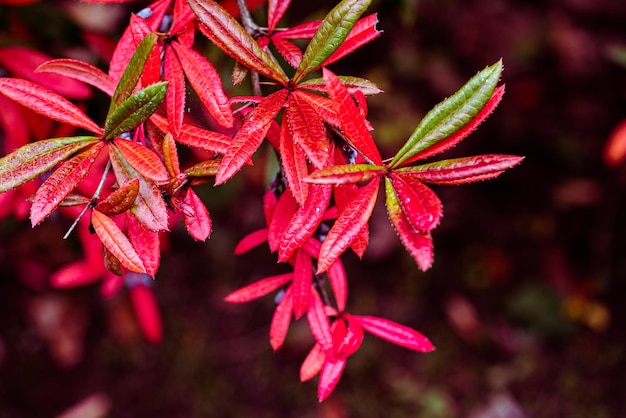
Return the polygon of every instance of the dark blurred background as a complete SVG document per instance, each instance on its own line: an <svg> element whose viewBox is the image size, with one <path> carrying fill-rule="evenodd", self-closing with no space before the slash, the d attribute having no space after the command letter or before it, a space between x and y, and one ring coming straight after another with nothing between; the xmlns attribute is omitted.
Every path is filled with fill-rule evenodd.
<svg viewBox="0 0 626 418"><path fill-rule="evenodd" d="M158 345L147 344L138 330L125 292L103 301L96 285L61 291L27 284L15 265L24 258L49 271L80 256L76 247L60 240L67 223L50 221L32 230L27 222L5 219L0 226L0 418L51 417L77 406L113 417L342 417L499 418L537 417L602 418L626 416L625 308L626 258L621 254L626 244L626 168L608 168L603 161L603 149L613 129L626 117L626 8L623 0L375 0L369 11L378 12L383 36L331 67L336 73L363 76L379 84L386 92L370 100L370 118L385 158L393 155L428 110L456 90L476 72L502 58L506 91L502 104L478 130L444 157L494 153L525 155L525 162L495 180L470 185L434 187L444 205L444 220L434 232L435 261L432 269L422 274L393 233L380 198L371 225L371 244L362 262L352 255L344 256L351 290L348 310L354 313L382 316L413 327L428 335L438 350L429 354L414 353L369 336L358 353L351 357L339 385L327 401L317 404L316 381L299 384L298 369L313 342L304 323L293 324L284 347L274 354L268 344L268 328L274 306L272 298L233 307L221 301L229 291L280 269L267 249L260 248L240 257L231 256L234 245L244 234L263 226L261 196L266 186L262 168L252 169L224 187L200 189L214 220L214 231L208 243L196 243L180 228L174 230L154 287L164 321L164 340ZM18 9L0 5L0 33L19 15L31 32L30 44L54 56L90 56L77 35L83 28L118 36L133 5L95 5L49 1ZM296 23L323 16L333 1L294 1L285 23ZM263 10L254 14L263 23Z"/></svg>

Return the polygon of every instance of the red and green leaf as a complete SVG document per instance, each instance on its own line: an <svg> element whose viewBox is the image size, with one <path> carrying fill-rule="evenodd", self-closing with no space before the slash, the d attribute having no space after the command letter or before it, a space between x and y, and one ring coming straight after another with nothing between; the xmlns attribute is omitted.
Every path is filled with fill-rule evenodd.
<svg viewBox="0 0 626 418"><path fill-rule="evenodd" d="M297 68L293 78L294 83L300 82L304 77L318 68L332 53L336 51L343 42L359 18L364 12L370 4L372 0L343 0L328 13L322 21L307 47L304 53L300 66Z"/></svg>
<svg viewBox="0 0 626 418"><path fill-rule="evenodd" d="M30 218L33 226L37 225L50 215L60 204L71 191L76 188L89 171L105 144L101 142L98 142L89 149L64 162L58 169L53 172L39 188L34 197L30 212Z"/></svg>
<svg viewBox="0 0 626 418"><path fill-rule="evenodd" d="M382 91L376 84L366 79L348 76L338 76L339 79L346 88L350 94L355 94L356 91L360 91L367 96L374 95L381 93ZM327 92L326 84L323 78L312 79L306 80L298 84L299 88L323 93Z"/></svg>
<svg viewBox="0 0 626 418"><path fill-rule="evenodd" d="M59 95L39 85L26 80L11 78L0 78L0 93L20 104L35 111L51 119L85 129L98 135L102 133L102 129L97 125L75 105Z"/></svg>
<svg viewBox="0 0 626 418"><path fill-rule="evenodd" d="M380 182L380 178L375 178L367 184L359 188L353 199L343 210L328 234L322 245L318 262L318 274L327 270L350 245L368 221L372 213L376 199Z"/></svg>
<svg viewBox="0 0 626 418"><path fill-rule="evenodd" d="M120 104L128 99L132 94L140 79L149 56L157 40L157 35L153 32L144 37L134 51L132 56L120 78L117 86L113 94L107 118L115 111Z"/></svg>
<svg viewBox="0 0 626 418"><path fill-rule="evenodd" d="M336 165L324 168L314 172L304 179L306 182L314 184L330 184L335 185L356 184L363 183L386 174L387 170L385 167L366 164L346 164L344 165Z"/></svg>
<svg viewBox="0 0 626 418"><path fill-rule="evenodd" d="M504 171L517 165L523 160L522 156L488 154L478 156L466 157L444 160L412 167L401 168L395 172L402 173L404 178L409 176L414 179L430 183L441 184L460 184L495 178Z"/></svg>
<svg viewBox="0 0 626 418"><path fill-rule="evenodd" d="M492 97L503 68L502 61L498 62L479 72L454 94L436 106L425 116L407 141L394 157L389 167L394 168L405 164L418 154L435 146L471 123L472 121L487 104ZM489 109L483 118L489 114Z"/></svg>
<svg viewBox="0 0 626 418"><path fill-rule="evenodd" d="M323 66L327 66L335 62L379 36L383 32L376 29L376 25L378 22L377 14L373 14L359 20L358 20L346 38L332 55L327 58L321 65Z"/></svg>
<svg viewBox="0 0 626 418"><path fill-rule="evenodd" d="M215 184L218 185L223 183L232 178L251 157L261 144L269 129L272 122L279 112L284 104L288 94L288 90L282 89L266 97L250 114L234 138L223 159L217 174Z"/></svg>
<svg viewBox="0 0 626 418"><path fill-rule="evenodd" d="M248 68L260 74L277 81L284 86L287 84L287 77L282 70L276 63L257 43L235 19L221 6L212 0L189 0L188 3L201 22L200 29L207 37L228 55Z"/></svg>
<svg viewBox="0 0 626 418"><path fill-rule="evenodd" d="M97 235L106 248L121 262L124 267L131 271L138 273L146 273L146 270L140 257L131 243L118 226L113 219L94 209L91 216L91 223Z"/></svg>
<svg viewBox="0 0 626 418"><path fill-rule="evenodd" d="M0 193L13 189L35 178L51 169L60 162L64 160L76 152L99 141L96 137L87 136L85 137L58 138L43 140L25 145L10 154L0 158Z"/></svg>

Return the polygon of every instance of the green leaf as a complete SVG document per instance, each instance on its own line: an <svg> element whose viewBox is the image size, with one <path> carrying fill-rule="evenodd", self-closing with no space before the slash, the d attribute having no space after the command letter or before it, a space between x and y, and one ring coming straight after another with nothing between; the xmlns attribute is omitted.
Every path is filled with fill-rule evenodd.
<svg viewBox="0 0 626 418"><path fill-rule="evenodd" d="M347 36L354 25L370 4L372 0L343 0L333 9L326 15L306 49L301 62L294 75L294 83L298 83L307 75L313 71L340 46Z"/></svg>
<svg viewBox="0 0 626 418"><path fill-rule="evenodd" d="M114 111L109 114L105 123L104 134L104 139L110 139L123 133L131 130L145 121L153 114L166 97L168 81L153 84L137 92L119 104Z"/></svg>
<svg viewBox="0 0 626 418"><path fill-rule="evenodd" d="M366 96L375 95L381 93L383 90L374 83L366 79L357 77L347 76L338 76L339 79L346 88L350 94L354 94L358 89ZM324 78L317 78L304 81L298 84L298 87L309 90L324 93L326 93L327 89Z"/></svg>
<svg viewBox="0 0 626 418"><path fill-rule="evenodd" d="M416 154L435 145L461 129L477 115L490 99L499 80L503 68L502 61L498 62L480 72L471 79L459 90L453 95L436 106L424 117L408 140L393 159L389 166L391 168L400 166Z"/></svg>
<svg viewBox="0 0 626 418"><path fill-rule="evenodd" d="M150 33L139 43L119 81L112 98L108 113L107 119L120 104L130 97L140 79L147 60L157 40L157 35L154 33Z"/></svg>
<svg viewBox="0 0 626 418"><path fill-rule="evenodd" d="M13 189L31 180L53 168L57 164L78 151L98 141L98 137L86 136L80 136L76 137L71 137L48 139L28 144L18 149L12 153L0 159L0 193Z"/></svg>

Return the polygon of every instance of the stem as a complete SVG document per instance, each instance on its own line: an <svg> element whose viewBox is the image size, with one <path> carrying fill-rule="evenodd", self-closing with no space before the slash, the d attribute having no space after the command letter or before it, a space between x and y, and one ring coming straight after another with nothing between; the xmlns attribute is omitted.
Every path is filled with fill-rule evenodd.
<svg viewBox="0 0 626 418"><path fill-rule="evenodd" d="M260 27L253 20L245 0L237 0L237 5L240 12L242 23L245 29L248 33L254 37L255 32L258 31Z"/></svg>
<svg viewBox="0 0 626 418"><path fill-rule="evenodd" d="M254 21L246 4L246 0L237 0L237 5L240 12L241 18L242 23L244 28L255 40L258 35L260 28ZM260 78L258 73L251 71L251 79L253 94L256 96L262 96L262 92L260 84Z"/></svg>
<svg viewBox="0 0 626 418"><path fill-rule="evenodd" d="M75 219L72 224L63 237L64 240L68 238L70 234L71 234L87 211L91 208L95 206L95 203L99 198L104 186L106 179L111 168L111 161L109 160L106 165L99 183L93 195L90 203L86 204L82 211Z"/></svg>

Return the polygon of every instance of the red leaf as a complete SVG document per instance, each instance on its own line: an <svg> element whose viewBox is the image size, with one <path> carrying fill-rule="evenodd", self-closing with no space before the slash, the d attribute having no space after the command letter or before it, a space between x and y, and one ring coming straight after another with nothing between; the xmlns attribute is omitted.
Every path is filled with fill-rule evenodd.
<svg viewBox="0 0 626 418"><path fill-rule="evenodd" d="M346 164L344 165L333 165L311 173L304 181L315 184L326 184L339 185L363 183L383 175L388 171L384 166L376 166L368 164Z"/></svg>
<svg viewBox="0 0 626 418"><path fill-rule="evenodd" d="M234 176L259 147L268 130L273 120L281 109L287 97L288 93L287 89L282 89L267 96L250 114L234 138L223 159L217 174L215 182L216 185L222 184Z"/></svg>
<svg viewBox="0 0 626 418"><path fill-rule="evenodd" d="M367 331L376 336L398 345L417 351L426 352L433 351L435 348L429 340L429 339L414 329L401 325L389 320L381 318L369 316L361 316L353 315L352 317Z"/></svg>
<svg viewBox="0 0 626 418"><path fill-rule="evenodd" d="M264 228L253 232L247 235L239 241L234 250L234 255L240 255L245 253L265 242L267 242L268 236L268 228Z"/></svg>
<svg viewBox="0 0 626 418"><path fill-rule="evenodd" d="M91 220L94 230L106 248L129 270L139 273L146 273L146 270L141 259L128 239L113 220L109 217L96 210L92 210Z"/></svg>
<svg viewBox="0 0 626 418"><path fill-rule="evenodd" d="M328 70L324 69L323 74L327 87L329 95L333 102L336 113L339 118L344 135L354 148L373 164L379 166L383 164L378 150L368 130L363 117L360 113L354 101L338 77Z"/></svg>
<svg viewBox="0 0 626 418"><path fill-rule="evenodd" d="M354 195L360 190L355 184L348 184L346 185L338 186L334 187L335 207L340 214L348 204L349 205L352 200ZM362 258L366 250L369 243L369 227L366 222L350 244L350 247L360 259Z"/></svg>
<svg viewBox="0 0 626 418"><path fill-rule="evenodd" d="M336 127L340 127L341 123L335 111L333 103L331 99L299 89L298 92L299 99L306 100L313 108L319 117L325 122Z"/></svg>
<svg viewBox="0 0 626 418"><path fill-rule="evenodd" d="M91 96L91 91L82 83L64 76L64 74L41 74L37 72L37 67L53 59L44 53L28 48L19 46L4 46L0 48L0 65L10 73L18 77L28 79L65 97L76 99L85 99Z"/></svg>
<svg viewBox="0 0 626 418"><path fill-rule="evenodd" d="M99 89L111 97L116 89L116 82L107 74L98 68L88 63L82 61L71 59L57 59L45 62L35 69L35 73L54 73L75 79L90 85Z"/></svg>
<svg viewBox="0 0 626 418"><path fill-rule="evenodd" d="M170 132L168 132L163 138L162 147L163 155L166 168L169 174L173 178L175 178L181 174L181 170L180 170L178 154L175 142Z"/></svg>
<svg viewBox="0 0 626 418"><path fill-rule="evenodd" d="M138 220L143 226L152 231L168 230L168 215L166 206L159 189L153 182L148 181L125 160L117 147L109 147L109 156L118 184L125 184L135 178L139 179L139 194L131 210Z"/></svg>
<svg viewBox="0 0 626 418"><path fill-rule="evenodd" d="M228 99L222 88L222 83L218 73L212 65L200 54L191 49L182 46L175 41L171 45L179 59L188 81L195 91L209 112L216 120L221 125L225 127L232 127L234 122L233 116Z"/></svg>
<svg viewBox="0 0 626 418"><path fill-rule="evenodd" d="M37 225L52 213L72 190L76 188L89 171L105 144L102 142L98 142L89 149L77 155L64 163L48 177L35 194L30 211L30 218L33 226Z"/></svg>
<svg viewBox="0 0 626 418"><path fill-rule="evenodd" d="M115 138L113 141L114 146L118 149L121 155L127 162L131 166L146 178L158 182L167 182L169 178L167 170L163 162L155 152L145 146L138 143L120 138Z"/></svg>
<svg viewBox="0 0 626 418"><path fill-rule="evenodd" d="M279 261L283 262L290 258L292 254L310 238L318 227L324 216L326 209L329 205L332 192L332 186L320 186L313 186L305 203L297 210L283 234L278 249Z"/></svg>
<svg viewBox="0 0 626 418"><path fill-rule="evenodd" d="M472 182L489 179L496 177L504 171L519 164L525 158L518 156L489 154L491 155L483 155L444 160L412 167L401 168L397 172L402 174L404 178L413 178L419 181L438 184L459 184Z"/></svg>
<svg viewBox="0 0 626 418"><path fill-rule="evenodd" d="M233 139L220 133L207 130L187 123L183 123L179 135L175 140L183 144L193 147L201 148L210 152L216 152L221 154L225 154ZM150 119L164 135L170 131L169 124L165 118L154 113Z"/></svg>
<svg viewBox="0 0 626 418"><path fill-rule="evenodd" d="M321 402L327 398L332 392L336 386L345 368L346 363L346 359L335 359L330 362L327 358L320 372L320 377L318 385L318 400Z"/></svg>
<svg viewBox="0 0 626 418"><path fill-rule="evenodd" d="M83 128L99 135L103 134L103 130L97 125L77 107L66 99L59 95L45 88L26 80L10 78L0 78L0 94L3 94L20 104L37 112L51 119L64 123Z"/></svg>
<svg viewBox="0 0 626 418"><path fill-rule="evenodd" d="M403 173L392 173L389 177L406 218L415 229L422 232L429 232L436 227L439 223L443 213L442 205L439 199L433 191L421 182Z"/></svg>
<svg viewBox="0 0 626 418"><path fill-rule="evenodd" d="M109 216L112 216L120 214L130 209L134 203L139 193L139 180L135 178L121 186L96 205L95 209Z"/></svg>
<svg viewBox="0 0 626 418"><path fill-rule="evenodd" d="M291 42L283 38L279 33L271 37L273 43L277 50L280 54L292 67L297 68L300 64L302 60L303 54L301 50L295 45Z"/></svg>
<svg viewBox="0 0 626 418"><path fill-rule="evenodd" d="M157 82L160 81L161 64L162 66L161 58L162 46L157 43L151 49L141 73L141 85L148 86ZM138 46L145 37L153 31L144 19L132 13L130 20L130 26L135 44Z"/></svg>
<svg viewBox="0 0 626 418"><path fill-rule="evenodd" d="M189 188L186 193L181 205L185 226L190 236L199 241L205 241L210 236L212 228L211 220L207 209L203 202L193 190Z"/></svg>
<svg viewBox="0 0 626 418"><path fill-rule="evenodd" d="M295 318L298 319L308 310L310 301L313 275L313 266L311 257L304 251L301 249L296 252L294 266L294 273L292 289L293 289L293 309Z"/></svg>
<svg viewBox="0 0 626 418"><path fill-rule="evenodd" d="M165 48L164 53L165 53L163 62L164 74L164 79L169 81L166 97L166 104L169 127L174 136L178 137L181 127L183 123L186 97L186 85L182 67L178 58L172 48Z"/></svg>
<svg viewBox="0 0 626 418"><path fill-rule="evenodd" d="M379 178L375 178L369 183L360 188L354 197L353 201L348 204L341 213L322 244L318 265L318 274L327 270L350 245L354 238L357 236L369 219L374 207L380 182Z"/></svg>
<svg viewBox="0 0 626 418"><path fill-rule="evenodd" d="M390 180L386 177L386 204L389 218L402 243L415 260L419 268L424 271L431 267L433 260L433 247L432 240L430 233L417 231L411 224L402 210L401 205Z"/></svg>
<svg viewBox="0 0 626 418"><path fill-rule="evenodd" d="M274 252L278 250L283 234L297 210L297 203L289 189L286 189L280 197L274 209L271 221L268 227L268 243L271 251Z"/></svg>
<svg viewBox="0 0 626 418"><path fill-rule="evenodd" d="M504 93L505 86L502 85L494 89L492 96L476 116L464 126L449 137L422 151L416 154L402 163L403 167L415 161L428 158L429 157L445 151L459 143L471 133L490 115L500 102Z"/></svg>
<svg viewBox="0 0 626 418"><path fill-rule="evenodd" d="M364 338L364 333L360 324L350 315L346 314L339 320L335 321L336 327L333 331L334 345L337 357L341 357L346 358L355 353L361 345Z"/></svg>
<svg viewBox="0 0 626 418"><path fill-rule="evenodd" d="M94 267L91 263L80 260L66 265L51 275L50 280L51 285L56 288L69 288L91 284L99 280L104 272L104 265L101 270L94 269Z"/></svg>
<svg viewBox="0 0 626 418"><path fill-rule="evenodd" d="M321 66L327 66L335 62L379 36L383 32L376 29L376 25L378 22L377 14L375 13L359 20L354 26L344 41L335 52L322 63Z"/></svg>
<svg viewBox="0 0 626 418"><path fill-rule="evenodd" d="M292 0L268 0L268 32L273 33L280 20L289 6Z"/></svg>
<svg viewBox="0 0 626 418"><path fill-rule="evenodd" d="M345 310L347 298L348 289L347 276L342 262L339 259L330 266L327 272L328 279L333 292L338 311L342 312Z"/></svg>
<svg viewBox="0 0 626 418"><path fill-rule="evenodd" d="M300 369L300 379L302 383L311 379L319 373L321 369L325 362L326 356L322 350L320 345L316 343L303 362Z"/></svg>
<svg viewBox="0 0 626 418"><path fill-rule="evenodd" d="M319 27L322 21L321 19L309 22L308 22L291 27L280 31L279 33L281 37L288 39L311 39Z"/></svg>
<svg viewBox="0 0 626 418"><path fill-rule="evenodd" d="M133 286L129 289L131 301L141 330L147 340L152 343L158 343L162 338L162 326L161 319L155 297L151 288L142 284Z"/></svg>
<svg viewBox="0 0 626 418"><path fill-rule="evenodd" d="M5 192L21 185L31 180L53 168L57 164L76 152L99 141L94 137L72 137L70 138L58 138L39 141L25 145L10 154L0 158L0 192Z"/></svg>
<svg viewBox="0 0 626 418"><path fill-rule="evenodd" d="M151 231L143 227L131 213L127 211L126 219L128 234L130 242L137 251L146 269L147 274L153 278L156 276L160 263L161 247L159 233Z"/></svg>
<svg viewBox="0 0 626 418"><path fill-rule="evenodd" d="M277 64L273 60L229 13L213 0L188 0L189 4L198 17L201 23L200 28L203 33L222 50L231 57L252 70L277 81L284 86L287 84L287 77Z"/></svg>
<svg viewBox="0 0 626 418"><path fill-rule="evenodd" d="M291 272L289 273L267 277L237 290L231 293L225 297L225 301L232 303L241 303L250 301L264 296L284 285L293 279L294 274Z"/></svg>
<svg viewBox="0 0 626 418"><path fill-rule="evenodd" d="M306 156L303 150L295 142L287 123L283 122L280 131L280 140L279 149L283 171L292 192L298 203L302 206L307 198L309 190L309 184L302 180L308 176L308 165Z"/></svg>
<svg viewBox="0 0 626 418"><path fill-rule="evenodd" d="M330 150L329 140L326 134L326 130L320 118L315 112L314 108L304 99L300 99L297 91L289 97L287 106L286 115L289 128L294 143L302 148L315 167L319 169L326 166L329 158Z"/></svg>
<svg viewBox="0 0 626 418"><path fill-rule="evenodd" d="M270 344L274 351L278 350L283 344L286 337L289 325L291 320L293 309L293 303L292 287L288 287L282 298L275 309L270 326Z"/></svg>
<svg viewBox="0 0 626 418"><path fill-rule="evenodd" d="M311 295L311 299L307 313L307 319L312 333L317 343L319 343L322 349L327 356L334 357L334 353L333 340L329 321L325 311L324 305L316 290L313 289L310 294Z"/></svg>

